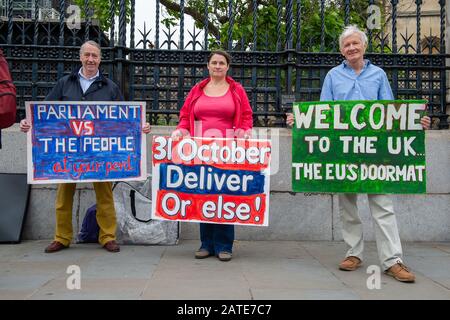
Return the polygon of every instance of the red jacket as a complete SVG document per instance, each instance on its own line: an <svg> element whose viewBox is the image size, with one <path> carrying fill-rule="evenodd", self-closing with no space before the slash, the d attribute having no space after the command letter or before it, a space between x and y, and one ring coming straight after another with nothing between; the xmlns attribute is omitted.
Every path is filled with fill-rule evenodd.
<svg viewBox="0 0 450 320"><path fill-rule="evenodd" d="M253 113L246 93L243 87L238 82L234 81L231 77L227 76L226 81L230 84L230 88L233 98L235 106L235 113L233 121L233 128L235 131L235 136L242 137L246 133L250 135L253 124ZM194 136L194 121L195 123L193 108L198 98L203 94L203 90L206 85L212 78L208 78L203 80L194 86L189 93L180 111L180 119L177 128L185 134L189 132L190 135Z"/></svg>

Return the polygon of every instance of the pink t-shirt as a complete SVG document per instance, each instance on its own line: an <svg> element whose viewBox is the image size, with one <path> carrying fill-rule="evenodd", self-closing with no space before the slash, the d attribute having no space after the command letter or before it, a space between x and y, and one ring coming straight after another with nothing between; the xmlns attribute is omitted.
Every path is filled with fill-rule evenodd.
<svg viewBox="0 0 450 320"><path fill-rule="evenodd" d="M232 129L235 111L235 107L232 95L230 90L228 90L225 95L217 97L212 97L208 96L203 93L196 102L194 108L194 113L195 121L201 121L202 129L202 137L226 137L226 129Z"/></svg>

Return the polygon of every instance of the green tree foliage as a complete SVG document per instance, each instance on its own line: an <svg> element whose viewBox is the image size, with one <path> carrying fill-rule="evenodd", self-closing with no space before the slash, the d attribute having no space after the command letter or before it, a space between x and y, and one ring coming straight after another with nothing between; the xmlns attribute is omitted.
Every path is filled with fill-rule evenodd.
<svg viewBox="0 0 450 320"><path fill-rule="evenodd" d="M301 30L300 47L306 51L338 51L338 38L345 24L345 12L344 0L324 0L324 24L322 24L321 1L317 0L302 0L301 5ZM257 0L257 16L256 40L258 50L281 50L285 48L287 20L286 0L281 1L273 0ZM233 0L234 21L232 31L232 45L233 49L243 50L252 49L254 41L253 14L254 0ZM229 8L229 0L208 0L208 29L210 44L210 48L220 48L229 49L229 35L230 19L228 14ZM161 23L167 27L174 27L179 26L180 12L179 0L160 0L161 7L165 10ZM205 0L185 0L184 12L193 18L196 28L204 29L205 23ZM89 5L94 8L93 17L98 19L104 31L111 26L110 15L111 5L109 0L90 0ZM351 0L350 5L350 23L357 25L364 29L367 18L367 12L368 0ZM292 13L292 31L294 48L298 43L296 19L297 11L297 1L293 0L294 6ZM130 0L126 0L127 10L127 19L130 15ZM74 0L83 9L85 0ZM119 0L111 0L116 2L116 14L119 14ZM324 33L323 45L321 34L323 27ZM276 6L281 2L281 7Z"/></svg>
<svg viewBox="0 0 450 320"><path fill-rule="evenodd" d="M88 13L90 13L90 17L99 21L100 26L101 30L106 31L110 28L112 23L111 19L111 15L112 1L115 5L115 14L117 17L120 13L120 4L119 6L120 0L89 0L89 8ZM85 4L85 0L73 0L73 3L77 5L81 8L82 17L85 18L86 16ZM131 12L130 0L126 0L126 19L128 23Z"/></svg>
<svg viewBox="0 0 450 320"><path fill-rule="evenodd" d="M301 0L301 47L313 51L330 51L338 49L338 38L344 26L344 0L330 0L324 1L324 23L322 27L321 10L321 1ZM257 48L271 50L284 49L286 40L287 14L286 1L268 0L257 0L257 10L256 18L257 22L256 34ZM254 37L253 16L254 0L234 0L233 5L234 19L232 37L232 45L234 49L246 50L253 47ZM230 20L228 15L229 7L229 0L211 0L208 7L208 29L211 36L210 47L220 46L229 50L229 32ZM185 0L185 13L192 16L197 28L204 28L205 14L205 0ZM350 22L364 28L367 15L366 11L368 4L368 0L351 0L350 5ZM179 5L174 0L161 0L161 4L165 6L170 17L173 26L179 18ZM298 43L296 37L296 29L297 1L291 1L294 3L292 14L292 31L294 44ZM323 26L325 37L322 49L321 45L321 34ZM280 8L277 3L281 3Z"/></svg>

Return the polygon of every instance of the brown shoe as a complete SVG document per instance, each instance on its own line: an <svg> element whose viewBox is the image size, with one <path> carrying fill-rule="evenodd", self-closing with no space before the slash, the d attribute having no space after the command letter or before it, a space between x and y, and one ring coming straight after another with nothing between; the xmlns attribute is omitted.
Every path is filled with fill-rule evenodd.
<svg viewBox="0 0 450 320"><path fill-rule="evenodd" d="M406 282L410 283L415 282L415 275L402 263L397 263L385 271L386 274L393 277L397 280L401 282Z"/></svg>
<svg viewBox="0 0 450 320"><path fill-rule="evenodd" d="M112 252L118 252L120 251L120 247L115 240L112 240L108 242L103 246L107 251Z"/></svg>
<svg viewBox="0 0 450 320"><path fill-rule="evenodd" d="M232 253L228 252L220 252L218 255L218 259L221 261L230 261L232 258Z"/></svg>
<svg viewBox="0 0 450 320"><path fill-rule="evenodd" d="M63 249L68 248L68 246L66 246L61 243L57 241L53 241L52 243L45 248L45 253L51 253L59 251Z"/></svg>
<svg viewBox="0 0 450 320"><path fill-rule="evenodd" d="M197 250L195 253L195 258L198 259L203 259L208 257L211 256L210 252L208 250L202 248L202 249Z"/></svg>
<svg viewBox="0 0 450 320"><path fill-rule="evenodd" d="M353 271L357 269L357 268L361 266L362 262L358 257L352 256L347 256L339 265L339 269L345 271Z"/></svg>

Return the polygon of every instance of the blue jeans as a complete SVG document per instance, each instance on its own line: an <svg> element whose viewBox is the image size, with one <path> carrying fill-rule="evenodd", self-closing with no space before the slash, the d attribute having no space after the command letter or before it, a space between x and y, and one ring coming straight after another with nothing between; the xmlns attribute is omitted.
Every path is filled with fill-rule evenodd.
<svg viewBox="0 0 450 320"><path fill-rule="evenodd" d="M200 223L200 230L201 248L208 250L212 254L216 255L223 251L227 252L232 253L232 249L234 238L234 225L220 224Z"/></svg>

